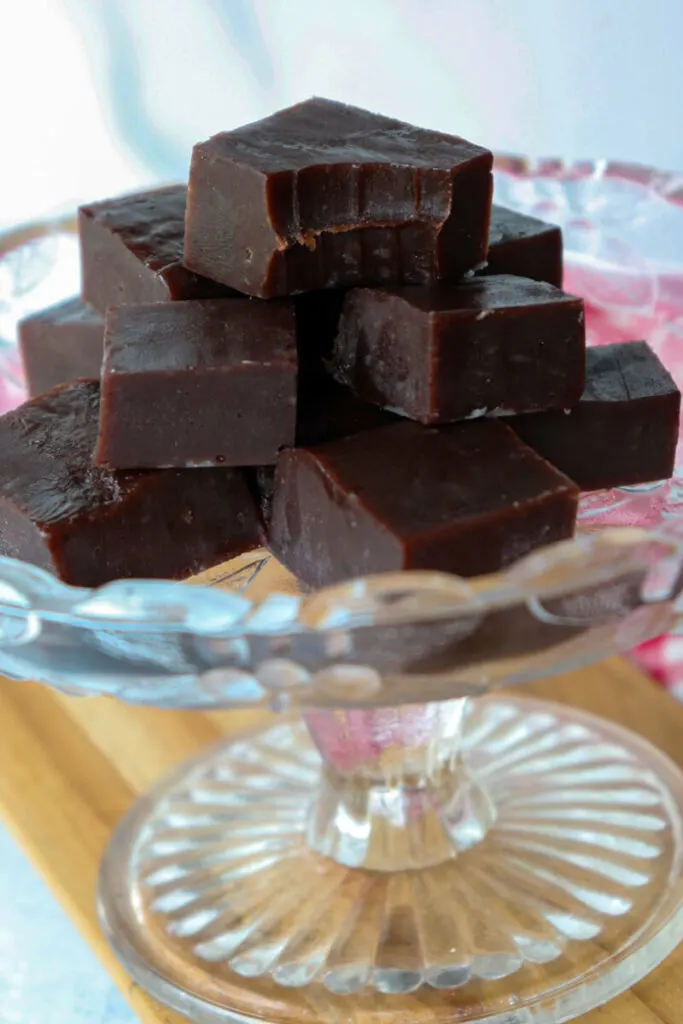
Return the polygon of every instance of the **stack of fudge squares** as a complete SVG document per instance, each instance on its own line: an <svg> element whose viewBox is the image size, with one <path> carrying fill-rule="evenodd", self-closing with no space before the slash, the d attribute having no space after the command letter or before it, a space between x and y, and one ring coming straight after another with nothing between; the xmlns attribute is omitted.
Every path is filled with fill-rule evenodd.
<svg viewBox="0 0 683 1024"><path fill-rule="evenodd" d="M176 185L81 207L82 296L26 319L19 332L31 400L0 419L0 552L39 564L75 585L93 586L121 576L182 578L265 543L305 586L320 586L368 573L406 569L435 569L468 576L496 571L536 548L573 535L580 491L666 478L673 470L681 398L675 384L644 341L586 349L583 301L562 291L562 239L558 227L492 205L492 153L460 138L423 129L330 100L313 99L194 146L188 186Z"/></svg>

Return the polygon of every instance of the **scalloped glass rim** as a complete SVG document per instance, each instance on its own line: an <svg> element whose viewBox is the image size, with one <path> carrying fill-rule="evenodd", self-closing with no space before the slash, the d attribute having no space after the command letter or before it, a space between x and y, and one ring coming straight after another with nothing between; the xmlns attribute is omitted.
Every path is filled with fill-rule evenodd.
<svg viewBox="0 0 683 1024"><path fill-rule="evenodd" d="M626 527L587 533L535 551L502 572L470 580L444 573L416 571L376 574L301 595L274 592L255 601L235 590L155 580L119 580L93 589L70 586L43 569L0 555L0 616L10 619L38 616L42 621L84 629L120 629L148 634L150 629L171 634L189 631L198 636L218 637L354 630L369 626L417 625L503 610L533 601L545 602L585 590L597 589L632 573L651 580L647 587L643 584L643 603L650 604L674 600L683 586L677 575L683 570L683 536Z"/></svg>

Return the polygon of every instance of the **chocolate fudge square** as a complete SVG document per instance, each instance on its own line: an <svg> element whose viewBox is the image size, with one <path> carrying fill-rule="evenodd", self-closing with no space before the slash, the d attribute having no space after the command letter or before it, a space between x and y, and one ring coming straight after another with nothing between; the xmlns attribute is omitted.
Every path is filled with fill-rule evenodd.
<svg viewBox="0 0 683 1024"><path fill-rule="evenodd" d="M187 186L179 184L112 198L82 206L79 210L79 229L81 252L83 298L103 315L109 305L145 303L206 298L235 295L234 291L190 271L182 266Z"/></svg>
<svg viewBox="0 0 683 1024"><path fill-rule="evenodd" d="M281 453L277 467L269 540L270 549L305 585L316 587L371 573L408 569L434 569L470 576L496 571L536 548L572 536L579 492L575 484L522 443L509 428L494 419L444 428L428 428L406 421L315 447L292 449Z"/></svg>
<svg viewBox="0 0 683 1024"><path fill-rule="evenodd" d="M99 382L81 381L59 386L0 418L0 553L38 565L73 585L91 587L122 577L183 578L259 545L261 537L257 509L241 470L215 469L200 471L175 470L115 473L92 465L92 454L97 436L99 416Z"/></svg>
<svg viewBox="0 0 683 1024"><path fill-rule="evenodd" d="M563 275L563 246L561 229L557 226L494 204L492 208L489 235L489 244L486 268L480 273L491 274L509 274L549 283L561 288Z"/></svg>
<svg viewBox="0 0 683 1024"><path fill-rule="evenodd" d="M102 388L100 433L96 453L97 464L120 469L166 467L247 466L275 464L279 448L295 443L297 358L294 310L289 303L257 303L235 298L112 308L107 315Z"/></svg>
<svg viewBox="0 0 683 1024"><path fill-rule="evenodd" d="M98 378L100 373L103 354L104 318L94 309L79 298L74 297L29 316L19 323L18 338L29 396L35 396L59 384L82 378Z"/></svg>
<svg viewBox="0 0 683 1024"><path fill-rule="evenodd" d="M673 475L679 429L680 391L656 355L643 340L588 348L586 352L586 387L578 405L563 412L549 412L511 418L508 423L523 440L570 477L584 490L602 489L666 479Z"/></svg>
<svg viewBox="0 0 683 1024"><path fill-rule="evenodd" d="M333 356L333 373L339 381L353 388L359 397L426 424L446 423L490 413L505 413L569 407L578 402L584 387L585 333L583 301L547 284L504 274L472 279L457 285L381 290L355 289L346 296Z"/></svg>
<svg viewBox="0 0 683 1024"><path fill-rule="evenodd" d="M254 296L266 298L325 288L363 284L424 283L439 279L456 279L486 259L492 187L492 153L461 138L421 128L334 101L315 97L262 120L215 136L194 147L191 164L185 239L185 265L196 272Z"/></svg>

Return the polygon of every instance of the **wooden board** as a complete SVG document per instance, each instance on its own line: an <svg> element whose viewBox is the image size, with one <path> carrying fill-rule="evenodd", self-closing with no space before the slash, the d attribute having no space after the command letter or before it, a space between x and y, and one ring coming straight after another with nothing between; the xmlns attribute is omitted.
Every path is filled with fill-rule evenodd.
<svg viewBox="0 0 683 1024"><path fill-rule="evenodd" d="M210 714L170 712L125 707L107 699L78 700L54 694L36 685L0 680L0 814L143 1022L147 1024L180 1024L181 1018L155 1004L127 975L112 955L99 930L94 909L94 892L99 861L111 830L134 799L171 766L222 735L254 725L261 716L254 712ZM615 659L598 666L526 688L526 692L582 707L612 719L644 735L683 766L683 709L627 662ZM584 1018L589 1024L683 1024L683 945L666 963L634 989Z"/></svg>

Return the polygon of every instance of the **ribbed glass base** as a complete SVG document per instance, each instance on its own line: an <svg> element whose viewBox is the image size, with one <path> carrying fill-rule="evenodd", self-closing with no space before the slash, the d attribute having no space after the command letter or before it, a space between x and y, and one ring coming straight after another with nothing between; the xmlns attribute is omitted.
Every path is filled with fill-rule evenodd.
<svg viewBox="0 0 683 1024"><path fill-rule="evenodd" d="M208 751L160 783L122 822L104 859L100 883L100 915L109 940L130 972L153 996L196 1021L350 1021L372 1012L393 1022L483 1021L511 1024L557 1024L590 1010L639 980L673 949L683 935L682 814L683 774L661 754L634 735L592 716L551 704L507 697L478 700L465 712L462 740L448 765L463 778L457 791L445 784L441 762L436 780L416 775L408 793L404 764L391 787L385 777L378 787L327 747L330 731L320 723L309 723L315 744L302 720L283 721ZM440 705L436 726L448 735L458 709ZM442 852L441 862L419 867L425 849ZM406 722L396 717L393 735L400 751Z"/></svg>

